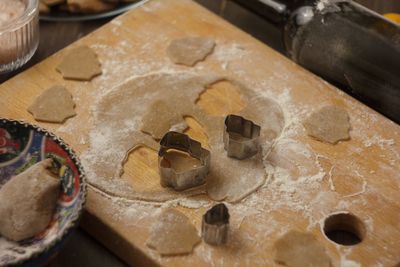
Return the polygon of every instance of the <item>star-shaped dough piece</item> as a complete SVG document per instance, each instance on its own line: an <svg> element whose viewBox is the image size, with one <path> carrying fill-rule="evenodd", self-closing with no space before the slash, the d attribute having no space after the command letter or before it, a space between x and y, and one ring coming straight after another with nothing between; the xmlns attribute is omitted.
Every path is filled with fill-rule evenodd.
<svg viewBox="0 0 400 267"><path fill-rule="evenodd" d="M150 236L147 242L147 246L157 250L160 254L165 256L170 255L178 255L191 253L195 245L200 242L200 238L196 229L194 226L184 214L174 209L167 209L160 215L157 222L153 225Z"/></svg>
<svg viewBox="0 0 400 267"><path fill-rule="evenodd" d="M72 95L68 92L66 88L62 86L57 85L48 89L35 99L35 101L28 107L28 111L34 116L35 120L48 122L61 123L65 121L68 118L75 116L76 114L74 110L75 104L72 98Z"/></svg>
<svg viewBox="0 0 400 267"><path fill-rule="evenodd" d="M86 46L80 46L69 51L69 52L63 59L56 69L61 73L64 79L68 79L84 81L89 81L96 76L102 74L101 65L96 55L93 50Z"/></svg>

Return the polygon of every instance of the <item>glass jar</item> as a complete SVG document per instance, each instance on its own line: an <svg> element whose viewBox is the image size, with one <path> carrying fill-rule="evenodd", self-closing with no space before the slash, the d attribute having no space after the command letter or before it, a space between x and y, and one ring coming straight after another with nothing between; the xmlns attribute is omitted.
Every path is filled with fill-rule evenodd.
<svg viewBox="0 0 400 267"><path fill-rule="evenodd" d="M1 0L0 7L0 75L9 72L18 68L25 64L33 55L37 49L39 40L38 12L38 0Z"/></svg>

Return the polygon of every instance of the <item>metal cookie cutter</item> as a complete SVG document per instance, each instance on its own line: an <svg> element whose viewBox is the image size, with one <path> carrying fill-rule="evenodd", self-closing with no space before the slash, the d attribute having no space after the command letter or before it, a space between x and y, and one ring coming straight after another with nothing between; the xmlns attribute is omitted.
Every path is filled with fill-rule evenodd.
<svg viewBox="0 0 400 267"><path fill-rule="evenodd" d="M224 244L227 242L229 226L229 219L230 215L229 214L228 209L225 205L221 203L216 205L209 210L203 215L202 224L202 237L206 243L213 245L219 245Z"/></svg>
<svg viewBox="0 0 400 267"><path fill-rule="evenodd" d="M186 135L181 133L170 131L164 135L160 142L160 147L158 155L159 169L161 180L160 182L163 187L172 187L176 190L183 190L203 184L206 182L206 177L209 172L210 166L210 152L202 147L200 143L190 138ZM190 157L198 159L200 162L200 166L193 166L193 168L182 171L175 170L170 162L164 159L168 151L172 149L188 153Z"/></svg>
<svg viewBox="0 0 400 267"><path fill-rule="evenodd" d="M261 128L260 126L255 124L251 121L244 118L240 116L234 115L228 115L225 120L225 128L223 137L224 143L224 147L227 152L229 157L240 159L248 158L256 154L259 150L259 140Z"/></svg>

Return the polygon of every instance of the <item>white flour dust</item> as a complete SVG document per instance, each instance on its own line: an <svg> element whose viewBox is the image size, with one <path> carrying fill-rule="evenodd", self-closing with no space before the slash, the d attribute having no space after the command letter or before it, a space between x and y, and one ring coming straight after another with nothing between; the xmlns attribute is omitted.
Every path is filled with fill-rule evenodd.
<svg viewBox="0 0 400 267"><path fill-rule="evenodd" d="M291 79L291 75L284 64L273 62L275 71L264 79L256 81L250 77L246 71L239 67L242 62L251 60L253 52L244 44L216 40L217 44L213 54L206 60L218 63L221 76L231 76L252 88L259 95L273 99L281 106L285 119L285 127L280 136L271 144L262 144L269 149L264 149L264 168L268 177L262 187L239 203L228 204L234 231L240 231L241 243L248 244L255 242L254 237L239 228L249 220L255 220L253 228L259 239L267 240L272 235L282 234L290 230L290 225L282 226L271 214L285 209L302 216L308 223L307 230L314 230L330 214L339 210L347 210L357 205L364 205L364 196L368 191L368 183L364 178L360 191L341 198L336 191L338 186L333 182L333 175L336 165L332 163L326 167L321 163L332 160L327 156L316 153L310 145L304 144L300 140L306 135L301 122L315 107L298 105L294 103L290 86L279 86L279 91L275 82L279 80L280 84L284 84ZM166 58L155 58L152 51L160 48L158 42L168 43L169 39L161 34L155 42L150 34L144 34L140 45L132 42L122 41L111 47L100 42L91 46L97 53L102 64L103 74L92 81L95 90L89 94L93 104L89 108L92 115L98 102L120 84L136 78L163 72L177 75L183 71L189 71L185 67L174 65ZM140 223L150 218L154 218L165 208L179 206L192 209L209 208L214 204L211 200L187 197L160 203L133 200L107 195L93 187L92 189L107 197L113 205L113 209L109 211L117 221L137 227L149 227ZM101 162L103 153L112 154L125 153L125 151L118 151L108 141L112 130L105 124L101 131L93 132L86 138L81 138L81 142L97 149L91 150L96 153L84 153L81 157L82 161ZM376 145L383 149L394 146L395 142L391 139L385 139L378 135L367 139L359 130L352 133L352 139L361 140L364 146L356 153L363 153L364 149ZM212 267L222 263L214 262L215 250L201 243L193 252ZM118 130L130 132L140 128L141 113L124 122L127 129ZM205 64L200 64L189 70L194 73L205 75L210 74ZM121 22L117 19L111 22L112 32L117 35L121 34ZM60 132L74 132L76 126L72 120L59 129ZM356 267L361 265L344 257L340 263L342 267ZM161 6L161 0L143 8L146 11L152 12ZM250 251L238 251L234 258L241 259L252 256ZM351 116L353 127L363 129L362 122ZM92 176L94 172L84 164L89 180L100 179ZM108 186L118 186L118 182L111 180L99 181ZM149 250L150 255L159 262L164 261L157 253ZM322 11L328 1L323 0L318 3L317 8ZM351 103L348 104L349 114L353 112ZM266 266L272 262L259 262ZM372 218L367 224L373 226ZM361 171L359 177L364 177ZM371 115L371 122L375 118Z"/></svg>

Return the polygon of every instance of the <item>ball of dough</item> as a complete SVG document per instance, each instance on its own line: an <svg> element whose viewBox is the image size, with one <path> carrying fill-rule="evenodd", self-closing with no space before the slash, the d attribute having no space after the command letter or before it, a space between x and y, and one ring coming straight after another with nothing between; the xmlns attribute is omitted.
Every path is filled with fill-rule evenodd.
<svg viewBox="0 0 400 267"><path fill-rule="evenodd" d="M53 215L59 194L60 188L60 181L57 176L52 173L49 169L52 164L52 159L47 159L30 167L30 168L16 176L12 177L0 190L0 234L9 239L15 241L20 241L32 237L41 232L47 227Z"/></svg>

